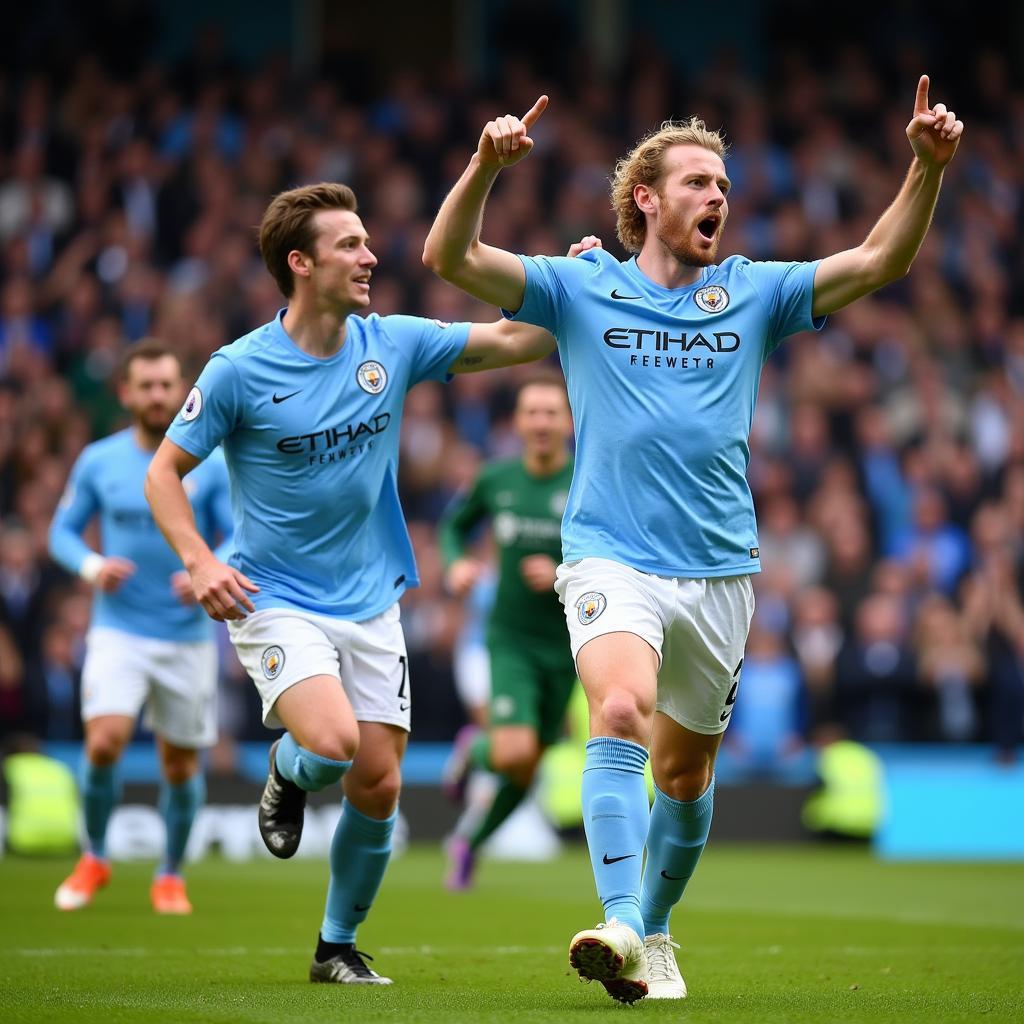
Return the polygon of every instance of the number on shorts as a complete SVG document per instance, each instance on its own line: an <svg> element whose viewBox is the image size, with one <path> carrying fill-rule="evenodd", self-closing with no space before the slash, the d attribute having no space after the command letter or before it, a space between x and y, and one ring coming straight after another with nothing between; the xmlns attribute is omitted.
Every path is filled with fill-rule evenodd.
<svg viewBox="0 0 1024 1024"><path fill-rule="evenodd" d="M743 659L741 658L733 673L733 680L732 685L725 701L725 708L720 717L720 721L724 722L732 714L732 706L736 701L739 682L739 676L743 663Z"/></svg>
<svg viewBox="0 0 1024 1024"><path fill-rule="evenodd" d="M407 666L407 657L404 655L399 656L399 662L401 666L402 674L397 696L401 702L406 702L407 698L406 688L408 675ZM406 703L401 703L399 707L401 711L406 711L409 705Z"/></svg>

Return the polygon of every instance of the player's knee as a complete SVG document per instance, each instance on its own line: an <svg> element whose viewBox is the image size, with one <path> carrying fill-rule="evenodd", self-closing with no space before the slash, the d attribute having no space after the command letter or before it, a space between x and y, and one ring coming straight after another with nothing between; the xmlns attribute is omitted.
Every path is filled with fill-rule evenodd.
<svg viewBox="0 0 1024 1024"><path fill-rule="evenodd" d="M614 692L608 695L599 707L597 724L600 728L600 734L631 740L646 745L650 732L653 707L649 707L634 694L624 690Z"/></svg>
<svg viewBox="0 0 1024 1024"><path fill-rule="evenodd" d="M199 766L197 753L193 751L181 751L166 755L163 759L163 775L167 782L173 785L179 785L187 781L197 773Z"/></svg>
<svg viewBox="0 0 1024 1024"><path fill-rule="evenodd" d="M539 759L539 750L536 744L524 742L504 745L495 744L492 750L491 761L494 768L497 772L511 779L521 786L528 786L533 779Z"/></svg>
<svg viewBox="0 0 1024 1024"><path fill-rule="evenodd" d="M665 777L659 779L659 786L666 795L677 801L692 802L702 796L710 784L713 774L713 765L709 762L678 767Z"/></svg>
<svg viewBox="0 0 1024 1024"><path fill-rule="evenodd" d="M380 774L359 781L348 795L363 813L383 819L392 813L398 802L401 786L400 768L396 766Z"/></svg>
<svg viewBox="0 0 1024 1024"><path fill-rule="evenodd" d="M355 757L359 748L359 739L357 731L349 732L341 730L329 729L324 729L308 737L303 737L300 745L307 751L327 760L339 762L351 762Z"/></svg>
<svg viewBox="0 0 1024 1024"><path fill-rule="evenodd" d="M97 732L89 737L86 746L86 755L88 762L98 767L106 767L114 764L120 759L124 746L124 742L118 733L108 732Z"/></svg>

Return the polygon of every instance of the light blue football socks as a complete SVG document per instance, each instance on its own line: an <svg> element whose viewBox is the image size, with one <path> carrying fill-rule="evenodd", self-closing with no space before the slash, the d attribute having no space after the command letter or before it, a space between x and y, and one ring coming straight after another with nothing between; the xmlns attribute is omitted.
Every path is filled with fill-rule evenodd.
<svg viewBox="0 0 1024 1024"><path fill-rule="evenodd" d="M613 917L633 928L642 939L645 933L639 898L644 846L647 837L650 812L644 773L649 752L640 744L612 737L596 737L588 741L582 780L582 803L584 824L598 895L604 907L606 921Z"/></svg>
<svg viewBox="0 0 1024 1024"><path fill-rule="evenodd" d="M305 791L317 792L340 780L351 766L352 761L336 761L316 754L298 745L290 733L286 732L279 741L275 758L276 767L283 777Z"/></svg>
<svg viewBox="0 0 1024 1024"><path fill-rule="evenodd" d="M366 917L381 883L390 857L393 831L398 814L397 808L387 819L380 820L365 816L346 800L332 840L330 852L330 879L320 939L328 943L354 943L357 927Z"/></svg>
<svg viewBox="0 0 1024 1024"><path fill-rule="evenodd" d="M640 907L646 934L669 933L669 916L672 909L681 898L685 888L696 867L707 840L713 814L714 780L713 776L708 788L697 800L686 802L672 799L657 788L647 838L647 860L642 882Z"/></svg>
<svg viewBox="0 0 1024 1024"><path fill-rule="evenodd" d="M206 792L205 779L201 771L197 773L180 784L172 784L164 780L161 785L159 800L159 809L166 825L166 839L165 856L156 874L179 874L190 832L197 813L205 800Z"/></svg>
<svg viewBox="0 0 1024 1024"><path fill-rule="evenodd" d="M89 850L94 856L102 859L106 857L105 845L107 828L111 814L121 795L121 787L116 764L101 766L94 765L85 759L82 768L82 780L81 784L84 818Z"/></svg>

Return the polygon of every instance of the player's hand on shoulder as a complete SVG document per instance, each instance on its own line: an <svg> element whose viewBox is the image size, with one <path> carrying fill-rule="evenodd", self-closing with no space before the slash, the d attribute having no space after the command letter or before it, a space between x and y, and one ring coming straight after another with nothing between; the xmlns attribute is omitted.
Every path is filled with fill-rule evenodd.
<svg viewBox="0 0 1024 1024"><path fill-rule="evenodd" d="M919 80L912 119L907 126L906 133L916 157L924 163L940 168L949 162L955 153L965 126L945 104L939 103L929 107L929 77L923 74Z"/></svg>
<svg viewBox="0 0 1024 1024"><path fill-rule="evenodd" d="M553 589L556 577L556 563L550 556L542 554L536 554L527 556L520 560L519 566L521 575L529 588L537 593Z"/></svg>
<svg viewBox="0 0 1024 1024"><path fill-rule="evenodd" d="M593 248L603 248L602 240L598 236L588 235L583 237L580 241L572 244L567 253L568 257L573 258Z"/></svg>
<svg viewBox="0 0 1024 1024"><path fill-rule="evenodd" d="M506 114L487 122L479 139L477 152L480 163L487 166L500 168L513 165L529 155L535 143L528 133L544 111L548 103L548 97L542 94L522 119L512 114Z"/></svg>
<svg viewBox="0 0 1024 1024"><path fill-rule="evenodd" d="M465 597L476 583L480 576L483 568L480 562L470 558L461 558L454 561L447 571L445 579L446 585L450 593L455 596L461 598Z"/></svg>
<svg viewBox="0 0 1024 1024"><path fill-rule="evenodd" d="M115 556L105 557L103 564L95 578L94 583L97 588L108 593L114 592L120 588L124 582L132 576L136 570L135 563L127 559Z"/></svg>
<svg viewBox="0 0 1024 1024"><path fill-rule="evenodd" d="M191 568L189 573L194 596L210 617L218 621L239 620L246 617L246 612L254 612L255 608L246 593L258 593L259 588L240 571L221 562L211 554Z"/></svg>

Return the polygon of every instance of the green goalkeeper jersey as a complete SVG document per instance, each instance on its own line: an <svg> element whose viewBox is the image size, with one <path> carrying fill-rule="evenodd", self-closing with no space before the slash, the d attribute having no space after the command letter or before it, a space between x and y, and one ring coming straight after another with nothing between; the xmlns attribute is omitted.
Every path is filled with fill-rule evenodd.
<svg viewBox="0 0 1024 1024"><path fill-rule="evenodd" d="M488 624L488 640L511 638L543 641L565 646L568 642L564 614L553 588L538 592L530 589L521 573L520 562L528 555L543 554L551 557L557 565L561 560L561 522L573 473L572 460L551 476L533 476L519 458L494 462L483 467L470 490L445 514L440 526L440 544L446 566L465 554L468 540L477 525L486 518L490 521L499 561L499 576L495 600Z"/></svg>

